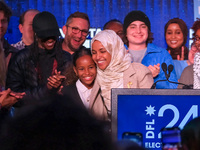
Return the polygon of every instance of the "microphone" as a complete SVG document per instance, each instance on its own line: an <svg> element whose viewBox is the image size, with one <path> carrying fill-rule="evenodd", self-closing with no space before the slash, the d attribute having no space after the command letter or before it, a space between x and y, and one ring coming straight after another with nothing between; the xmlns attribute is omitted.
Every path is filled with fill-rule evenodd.
<svg viewBox="0 0 200 150"><path fill-rule="evenodd" d="M167 72L167 64L165 62L161 64L161 67L163 71L165 74L165 76L167 79L163 80L157 80L156 83L155 81L151 87L151 89L155 89L156 88L156 84L159 82L168 81L168 79L169 78Z"/></svg>
<svg viewBox="0 0 200 150"><path fill-rule="evenodd" d="M182 83L170 81L169 79L170 75L174 68L174 67L171 63L168 67L168 72L167 77L165 73L165 75L167 79L168 82L170 83L183 85L183 88L186 89L192 89L191 85L187 85ZM166 63L165 62L165 64L166 64ZM163 71L164 71L164 70L163 69Z"/></svg>
<svg viewBox="0 0 200 150"><path fill-rule="evenodd" d="M171 72L173 71L174 67L171 63L168 67L168 74L169 72L168 76L170 77Z"/></svg>
<svg viewBox="0 0 200 150"><path fill-rule="evenodd" d="M165 62L161 64L162 69L165 74L166 79L168 80L168 79L170 75L168 74L167 73L167 64Z"/></svg>
<svg viewBox="0 0 200 150"><path fill-rule="evenodd" d="M170 83L183 85L184 87L184 89L192 89L191 86L192 85L187 85L182 83L170 81L169 79L170 75L174 68L174 67L171 63L167 68L167 64L165 62L161 64L162 69L165 74L166 79L164 80L157 80L151 87L151 89L155 89L156 88L156 84L159 82L168 81ZM168 74L167 72L168 69Z"/></svg>

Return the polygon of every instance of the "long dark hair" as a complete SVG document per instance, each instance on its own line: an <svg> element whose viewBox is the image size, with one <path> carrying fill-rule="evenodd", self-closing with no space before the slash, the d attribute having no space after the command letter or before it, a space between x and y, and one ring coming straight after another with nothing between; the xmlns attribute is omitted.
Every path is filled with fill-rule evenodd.
<svg viewBox="0 0 200 150"><path fill-rule="evenodd" d="M59 38L57 38L56 41L54 49L55 49L56 56L56 60L58 64L58 67L56 68L61 68L59 67L63 66L63 57L62 50L63 52L62 47L62 40ZM36 68L38 66L39 56L39 50L38 43L36 39L36 35L34 38L34 42L30 47L30 53L31 61L32 59L35 65Z"/></svg>
<svg viewBox="0 0 200 150"><path fill-rule="evenodd" d="M169 26L169 25L173 23L178 24L183 34L184 40L181 46L181 47L180 47L176 49L174 49L168 46L167 49L168 50L172 51L171 52L171 55L173 59L177 59L177 55L180 55L181 57L182 48L183 45L184 47L184 59L186 60L188 59L188 55L189 51L187 47L185 45L187 41L188 29L186 24L182 19L178 18L175 18L171 19L166 23L165 28L165 36L166 38L166 33Z"/></svg>

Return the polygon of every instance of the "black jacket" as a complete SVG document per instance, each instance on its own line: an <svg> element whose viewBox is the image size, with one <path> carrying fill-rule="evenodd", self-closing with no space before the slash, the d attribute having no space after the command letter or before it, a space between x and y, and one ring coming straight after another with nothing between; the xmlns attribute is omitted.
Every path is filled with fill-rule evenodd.
<svg viewBox="0 0 200 150"><path fill-rule="evenodd" d="M33 97L37 99L41 98L44 94L48 91L46 85L41 85L40 83L39 74L36 68L37 68L37 56L38 58L37 52L33 52L35 44L32 45L18 52L10 61L8 68L8 70L6 82L6 89L9 88L13 91L16 92L26 92L26 95L29 96ZM62 50L61 44L58 41L56 44L56 53L55 58L57 62L57 70L62 72L63 71L71 64L71 55L67 52Z"/></svg>

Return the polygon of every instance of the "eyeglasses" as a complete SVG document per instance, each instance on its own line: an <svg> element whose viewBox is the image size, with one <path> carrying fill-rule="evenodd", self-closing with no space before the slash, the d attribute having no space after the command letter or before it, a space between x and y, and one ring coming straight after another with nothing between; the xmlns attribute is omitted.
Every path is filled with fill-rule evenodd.
<svg viewBox="0 0 200 150"><path fill-rule="evenodd" d="M123 31L118 31L116 34L120 36L124 36L124 35Z"/></svg>
<svg viewBox="0 0 200 150"><path fill-rule="evenodd" d="M200 37L196 36L192 39L194 39L194 42L199 42L200 41Z"/></svg>
<svg viewBox="0 0 200 150"><path fill-rule="evenodd" d="M68 25L65 26L72 28L72 32L76 34L77 34L81 31L81 33L83 36L87 36L89 32L87 31L89 30L80 30L78 27L72 27Z"/></svg>

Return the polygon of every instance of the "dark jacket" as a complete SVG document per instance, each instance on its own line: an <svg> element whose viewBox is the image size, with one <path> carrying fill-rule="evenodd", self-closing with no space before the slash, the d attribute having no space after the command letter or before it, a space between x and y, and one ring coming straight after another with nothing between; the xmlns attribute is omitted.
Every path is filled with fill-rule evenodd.
<svg viewBox="0 0 200 150"><path fill-rule="evenodd" d="M42 97L40 96L44 95L48 90L46 85L41 85L40 82L39 74L37 70L37 60L39 55L35 52L32 50L38 50L33 48L38 44L34 44L22 50L17 53L10 61L8 68L7 78L6 81L6 88L11 88L12 91L19 92L26 92L26 96L31 96L37 99ZM57 70L62 72L63 71L71 64L71 55L67 52L63 51L60 43L58 41L56 44L55 60L57 61Z"/></svg>
<svg viewBox="0 0 200 150"><path fill-rule="evenodd" d="M7 57L10 53L14 53L18 52L18 50L9 44L7 40L4 39L3 41L3 45L5 57Z"/></svg>

